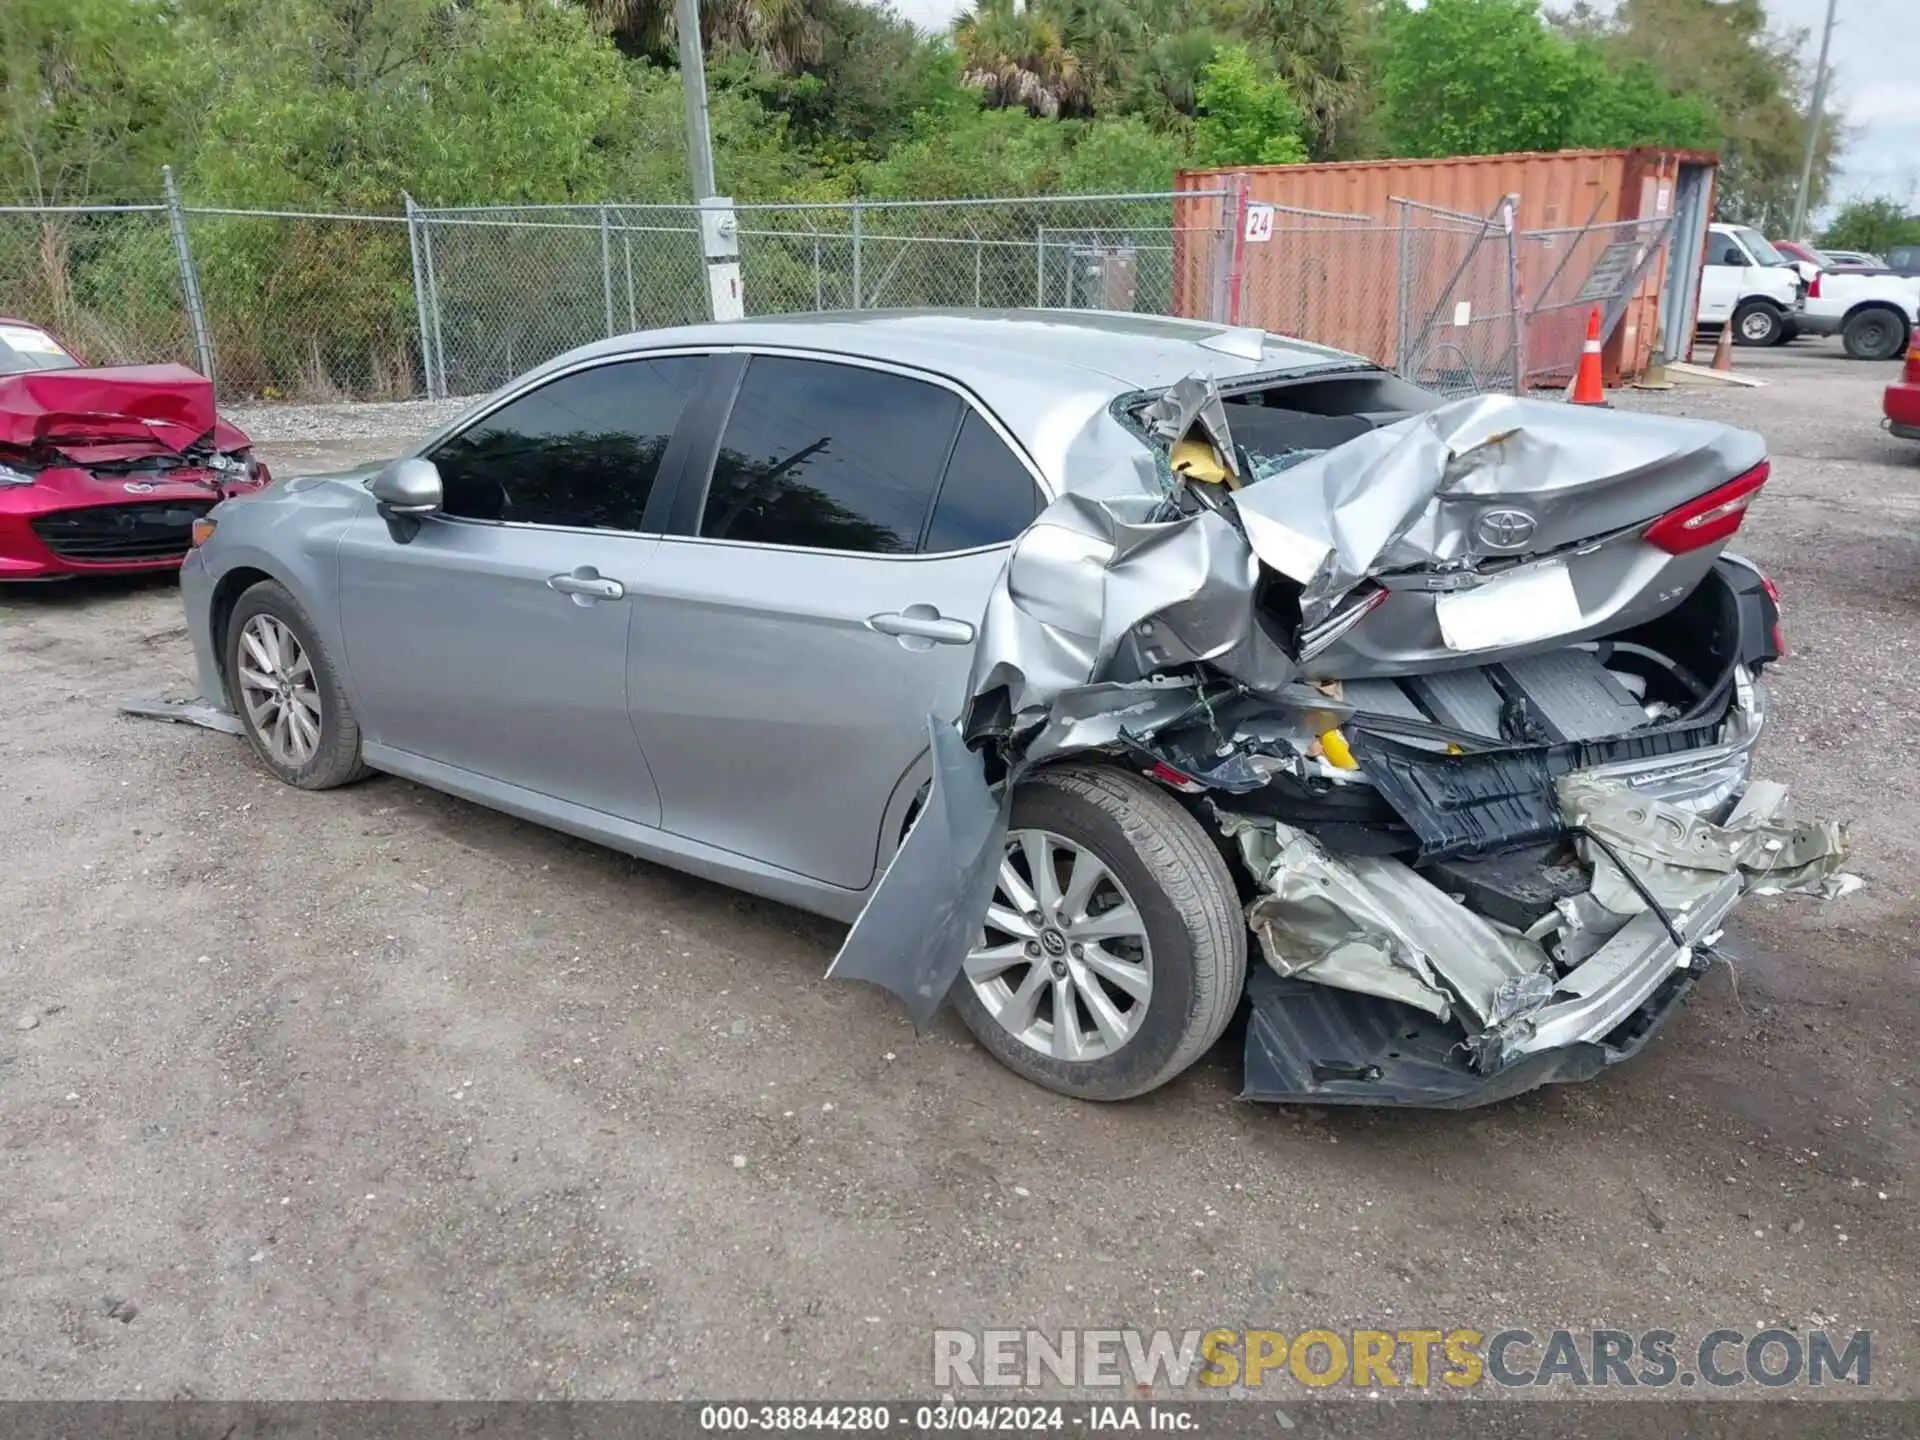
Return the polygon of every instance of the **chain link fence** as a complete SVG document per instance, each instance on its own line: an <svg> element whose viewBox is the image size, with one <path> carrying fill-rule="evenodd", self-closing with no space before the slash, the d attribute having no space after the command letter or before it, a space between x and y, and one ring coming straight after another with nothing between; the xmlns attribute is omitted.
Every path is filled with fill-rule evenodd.
<svg viewBox="0 0 1920 1440"><path fill-rule="evenodd" d="M1627 305L1671 241L1676 215L1581 227L1521 232L1517 239L1521 294L1530 297L1526 310L1524 385L1532 388L1570 383L1593 309L1601 309L1601 334L1610 337Z"/></svg>
<svg viewBox="0 0 1920 1440"><path fill-rule="evenodd" d="M196 363L198 358L166 206L156 204L93 208L0 208L0 315L45 325L90 363Z"/></svg>
<svg viewBox="0 0 1920 1440"><path fill-rule="evenodd" d="M1520 233L1510 200L1481 217L1396 199L1384 217L1252 205L1232 186L1179 193L974 200L737 205L731 213L746 314L944 307L1091 309L1199 317L1252 326L1358 353L1449 395L1557 384L1571 374L1594 306L1609 333L1670 238L1671 219ZM598 337L707 319L712 303L699 209L685 205L486 206L373 215L246 210L183 205L168 178L166 204L54 209L0 208L0 313L48 325L90 363L178 361L214 374L222 399L374 400L482 394L556 354Z"/></svg>

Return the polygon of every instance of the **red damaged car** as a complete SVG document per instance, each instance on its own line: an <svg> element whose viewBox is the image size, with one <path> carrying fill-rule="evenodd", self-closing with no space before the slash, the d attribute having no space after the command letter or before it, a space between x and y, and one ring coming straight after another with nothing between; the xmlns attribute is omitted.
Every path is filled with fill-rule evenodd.
<svg viewBox="0 0 1920 1440"><path fill-rule="evenodd" d="M1894 436L1920 441L1920 330L1916 330L1911 338L1902 376L1887 387L1883 399L1884 425Z"/></svg>
<svg viewBox="0 0 1920 1440"><path fill-rule="evenodd" d="M212 381L178 364L87 368L43 328L0 317L0 582L177 568L190 546L193 523L226 497L258 489L270 479L265 467L251 456L247 435L217 416Z"/></svg>

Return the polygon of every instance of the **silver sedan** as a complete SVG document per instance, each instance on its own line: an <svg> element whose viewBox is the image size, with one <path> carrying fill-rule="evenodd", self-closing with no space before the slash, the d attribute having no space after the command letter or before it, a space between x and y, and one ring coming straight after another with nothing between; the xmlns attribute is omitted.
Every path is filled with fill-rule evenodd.
<svg viewBox="0 0 1920 1440"><path fill-rule="evenodd" d="M203 694L236 713L261 763L290 785L322 790L380 770L742 889L851 922L887 887L928 916L863 939L867 970L924 1015L947 994L986 1049L1039 1084L1096 1100L1153 1090L1193 1064L1250 1000L1248 1093L1268 1098L1468 1105L1620 1059L1683 996L1740 884L1730 815L1745 790L1776 614L1765 578L1720 552L1766 475L1759 438L1718 427L1490 401L1453 409L1356 357L1255 332L1149 317L1040 313L801 316L634 334L560 356L481 402L410 455L369 471L288 479L213 512L181 577ZM1715 831L1712 872L1693 889L1624 885L1605 858L1637 842L1609 817L1606 786L1621 778ZM960 792L937 768L939 728L956 724L972 785L1002 800L978 897L953 878L978 859L939 849ZM1439 473L1492 447L1508 457L1502 483ZM1573 824L1557 779L1598 785ZM1804 880L1832 870L1812 844Z"/></svg>

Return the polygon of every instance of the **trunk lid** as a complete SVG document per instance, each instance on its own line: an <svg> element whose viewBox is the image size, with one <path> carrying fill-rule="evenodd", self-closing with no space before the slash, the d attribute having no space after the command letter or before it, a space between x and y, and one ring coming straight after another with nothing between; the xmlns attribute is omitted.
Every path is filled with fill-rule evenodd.
<svg viewBox="0 0 1920 1440"><path fill-rule="evenodd" d="M1759 435L1713 423L1614 412L1511 397L1483 397L1449 404L1356 438L1236 491L1233 500L1255 554L1281 580L1276 600L1289 613L1297 605L1301 667L1310 678L1398 675L1487 663L1631 627L1664 613L1704 578L1764 476L1765 444ZM1716 504L1692 528L1647 535L1654 523L1757 471L1723 513Z"/></svg>

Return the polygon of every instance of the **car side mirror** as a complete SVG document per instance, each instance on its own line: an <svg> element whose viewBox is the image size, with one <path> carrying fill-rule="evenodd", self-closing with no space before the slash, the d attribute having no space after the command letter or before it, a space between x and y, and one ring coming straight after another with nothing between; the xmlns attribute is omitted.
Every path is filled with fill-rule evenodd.
<svg viewBox="0 0 1920 1440"><path fill-rule="evenodd" d="M416 457L404 457L391 462L376 473L370 487L380 513L396 543L409 543L417 534L422 517L440 510L443 503L443 486L437 467L432 461Z"/></svg>

